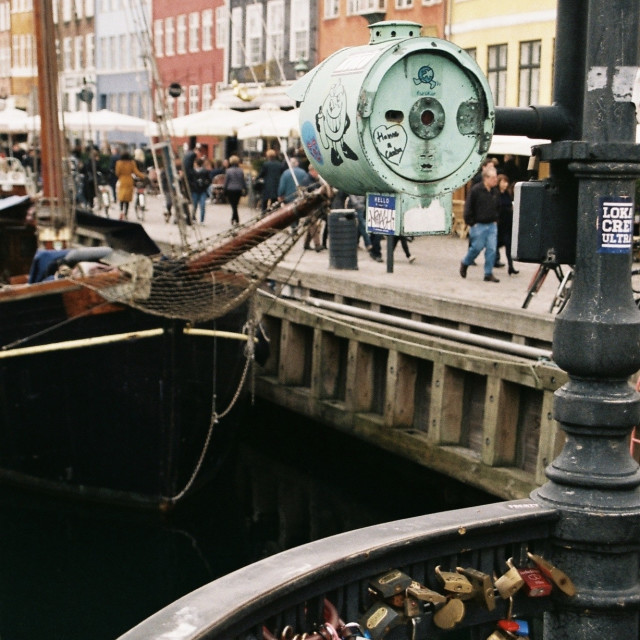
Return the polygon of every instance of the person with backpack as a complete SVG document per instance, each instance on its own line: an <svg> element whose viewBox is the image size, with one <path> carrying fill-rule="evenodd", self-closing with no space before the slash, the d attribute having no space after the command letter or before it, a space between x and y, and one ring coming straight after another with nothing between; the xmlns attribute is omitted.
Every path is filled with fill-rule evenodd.
<svg viewBox="0 0 640 640"><path fill-rule="evenodd" d="M205 163L202 157L195 158L193 170L191 174L190 187L193 205L193 217L196 221L198 208L200 209L200 224L204 224L206 202L209 187L211 183L211 177L210 170L205 167Z"/></svg>

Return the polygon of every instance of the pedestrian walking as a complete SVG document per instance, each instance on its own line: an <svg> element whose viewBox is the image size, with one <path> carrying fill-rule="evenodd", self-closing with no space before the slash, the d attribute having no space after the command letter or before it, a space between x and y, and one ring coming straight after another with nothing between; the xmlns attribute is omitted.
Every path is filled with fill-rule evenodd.
<svg viewBox="0 0 640 640"><path fill-rule="evenodd" d="M227 200L231 206L232 213L231 220L232 225L239 224L238 204L242 195L246 193L246 182L243 170L239 165L240 161L238 156L234 155L229 158L229 166L225 173L224 192Z"/></svg>
<svg viewBox="0 0 640 640"><path fill-rule="evenodd" d="M193 220L197 220L198 208L200 211L200 224L204 224L206 206L206 202L208 195L208 189L211 183L210 171L205 166L205 162L202 157L198 157L194 162L194 166L191 175L190 185L193 207Z"/></svg>
<svg viewBox="0 0 640 640"><path fill-rule="evenodd" d="M134 186L134 176L144 179L146 175L139 170L135 161L128 152L124 151L115 164L115 175L118 181L117 196L120 208L120 220L128 219L128 213L129 205L133 198Z"/></svg>
<svg viewBox="0 0 640 640"><path fill-rule="evenodd" d="M465 202L464 215L465 223L470 227L469 231L470 245L467 253L460 263L459 272L462 278L466 278L468 268L483 249L485 253L484 274L484 281L496 283L500 280L493 275L493 269L495 265L497 242L497 222L499 218L499 192L497 188L497 172L495 166L491 163L482 168L482 181L472 187Z"/></svg>
<svg viewBox="0 0 640 640"><path fill-rule="evenodd" d="M269 207L277 202L279 181L283 170L282 162L278 161L276 151L270 148L266 153L266 159L261 168L256 179L262 181L261 206L261 211L264 216Z"/></svg>

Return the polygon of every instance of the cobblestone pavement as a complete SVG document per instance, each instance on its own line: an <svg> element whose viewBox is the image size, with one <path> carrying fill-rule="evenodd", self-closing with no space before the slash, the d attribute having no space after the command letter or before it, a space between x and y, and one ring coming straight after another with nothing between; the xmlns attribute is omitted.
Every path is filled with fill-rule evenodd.
<svg viewBox="0 0 640 640"><path fill-rule="evenodd" d="M506 268L494 269L494 275L500 279L499 283L483 282L483 253L477 259L478 266L469 267L466 280L459 275L459 266L468 246L467 240L453 235L416 237L408 246L415 261L409 263L399 243L396 248L392 272L389 272L386 260L386 243L382 242L383 263L373 261L360 243L357 254L357 270L331 268L329 251L316 252L303 249L302 240L295 245L281 265L294 271L325 271L328 277L353 280L369 284L382 283L386 285L392 283L400 289L418 290L439 298L463 300L508 309L520 309L529 283L537 268L534 264L514 263L520 274L509 276ZM149 235L158 243L180 247L181 241L178 225L171 222L166 223L163 215L164 203L162 196L148 196L144 225ZM230 205L207 203L205 224L187 228L187 238L190 243L226 230L230 224ZM527 312L546 315L558 284L556 277L551 273L543 285L539 294L531 301ZM248 207L240 205L240 217L243 222L256 213ZM131 210L130 219L136 217ZM504 262L504 250L500 252Z"/></svg>

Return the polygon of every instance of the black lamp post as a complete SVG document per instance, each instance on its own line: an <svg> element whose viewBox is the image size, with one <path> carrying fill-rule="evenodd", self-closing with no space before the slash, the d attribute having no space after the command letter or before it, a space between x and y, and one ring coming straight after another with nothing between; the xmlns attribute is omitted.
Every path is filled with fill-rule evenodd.
<svg viewBox="0 0 640 640"><path fill-rule="evenodd" d="M577 208L562 215L577 215L577 237L574 286L569 304L556 321L553 346L554 361L569 374L569 382L556 392L554 414L568 437L562 453L547 469L548 483L532 494L535 499L558 510L560 517L553 542L555 563L571 574L578 592L574 598L559 597L556 610L545 615L545 638L615 639L638 638L640 510L640 473L628 450L631 427L640 423L640 396L629 383L629 376L640 369L640 314L633 301L630 280L632 261L633 203L636 179L640 176L640 148L636 143L636 106L631 100L638 71L640 4L637 0L559 0L557 14L555 105L546 112L557 131L552 144L541 148L541 159L550 161L553 173L565 175L561 188L572 190L569 198Z"/></svg>

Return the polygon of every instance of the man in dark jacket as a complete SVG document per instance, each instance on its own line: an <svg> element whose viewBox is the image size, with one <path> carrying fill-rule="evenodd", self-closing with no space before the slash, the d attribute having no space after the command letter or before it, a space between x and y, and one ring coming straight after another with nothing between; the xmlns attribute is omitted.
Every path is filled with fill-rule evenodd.
<svg viewBox="0 0 640 640"><path fill-rule="evenodd" d="M461 263L459 271L462 278L466 278L468 268L483 249L485 250L484 281L491 282L500 282L492 273L496 261L497 241L497 222L499 218L499 192L497 188L497 172L494 165L490 164L484 167L482 171L482 181L472 187L465 203L464 214L464 220L470 228L469 233L470 243L468 251Z"/></svg>

